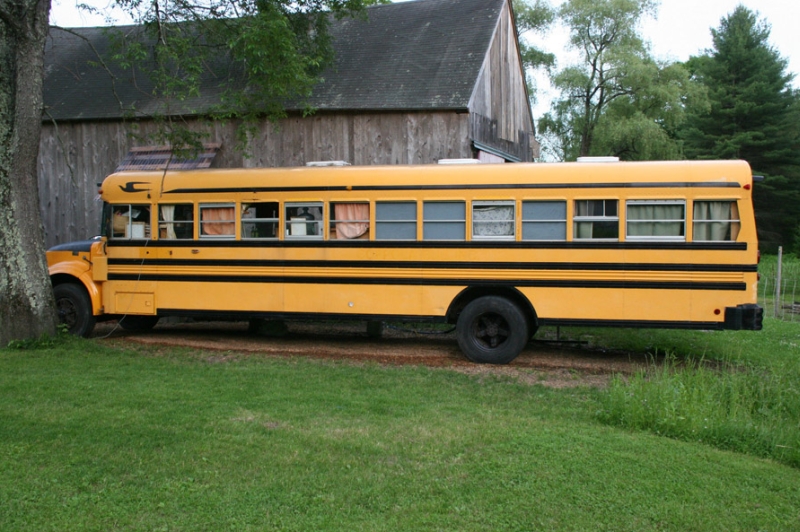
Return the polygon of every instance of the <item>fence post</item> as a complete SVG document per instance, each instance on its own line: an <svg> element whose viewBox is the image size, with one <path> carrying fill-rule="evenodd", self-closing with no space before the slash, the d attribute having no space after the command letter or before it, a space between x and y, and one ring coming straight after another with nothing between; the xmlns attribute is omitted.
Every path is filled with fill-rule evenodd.
<svg viewBox="0 0 800 532"><path fill-rule="evenodd" d="M775 317L778 318L779 316L779 310L781 309L781 305L782 265L782 246L779 246L778 250L777 265L777 276L775 298Z"/></svg>

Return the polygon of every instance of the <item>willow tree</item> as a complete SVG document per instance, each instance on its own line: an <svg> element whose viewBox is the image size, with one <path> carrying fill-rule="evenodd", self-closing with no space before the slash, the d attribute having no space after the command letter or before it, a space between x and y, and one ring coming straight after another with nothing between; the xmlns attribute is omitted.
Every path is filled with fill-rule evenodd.
<svg viewBox="0 0 800 532"><path fill-rule="evenodd" d="M648 45L640 34L639 24L644 16L655 13L656 5L653 0L568 0L559 9L559 18L570 30L570 48L578 53L580 60L555 73L551 81L562 94L554 102L551 110L539 122L539 133L554 139L559 151L558 157L565 160L588 155L618 155L629 159L670 158L678 154L677 146L667 130L675 126L675 112L682 113L682 101L688 89L688 74L681 66L658 63L649 54Z"/></svg>
<svg viewBox="0 0 800 532"><path fill-rule="evenodd" d="M196 3L179 0L114 0L112 4L128 13L138 23L138 31L118 34L118 45L112 57L98 57L96 68L116 71L110 65L133 69L150 77L155 112L149 117L159 125L157 139L181 148L199 144L200 138L175 117L190 111L186 106L193 98L217 99L212 117L238 119L243 125L240 136L246 139L247 125L261 118L280 118L285 104L304 101L333 57L328 28L331 17L353 16L378 0L210 0ZM0 348L11 340L55 333L57 318L45 260L44 235L39 207L37 163L43 106L42 95L44 48L49 26L50 0L0 0ZM218 80L211 95L202 95L207 79ZM138 110L132 110L138 118L146 118Z"/></svg>

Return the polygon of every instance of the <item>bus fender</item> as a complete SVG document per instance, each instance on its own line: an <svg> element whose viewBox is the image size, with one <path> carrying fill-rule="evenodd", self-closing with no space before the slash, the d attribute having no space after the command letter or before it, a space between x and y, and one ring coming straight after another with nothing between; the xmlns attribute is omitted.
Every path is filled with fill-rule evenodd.
<svg viewBox="0 0 800 532"><path fill-rule="evenodd" d="M82 285L86 290L91 302L93 315L99 315L103 313L102 308L102 297L100 288L94 281L92 277L92 269L76 262L63 262L49 267L49 273L53 286L67 282L71 282Z"/></svg>
<svg viewBox="0 0 800 532"><path fill-rule="evenodd" d="M525 315L528 321L531 331L535 332L538 327L538 318L535 310L529 299L521 292L517 288L510 286L472 286L464 289L455 297L448 308L446 316L448 323L455 323L462 310L472 301L480 297L489 295L503 297L516 304Z"/></svg>

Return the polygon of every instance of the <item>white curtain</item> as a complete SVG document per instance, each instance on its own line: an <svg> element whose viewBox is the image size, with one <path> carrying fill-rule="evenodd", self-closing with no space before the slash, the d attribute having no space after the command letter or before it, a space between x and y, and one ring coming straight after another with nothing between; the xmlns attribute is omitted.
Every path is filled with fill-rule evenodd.
<svg viewBox="0 0 800 532"><path fill-rule="evenodd" d="M736 240L740 227L738 220L738 207L735 202L727 201L696 201L693 209L694 223L694 240L703 241L713 241Z"/></svg>
<svg viewBox="0 0 800 532"><path fill-rule="evenodd" d="M514 236L514 222L513 220L514 210L513 206L482 206L473 208L473 236Z"/></svg>
<svg viewBox="0 0 800 532"><path fill-rule="evenodd" d="M166 239L176 239L177 237L174 228L174 223L173 225L175 206L173 205L161 205L160 210L162 218L165 223L166 233Z"/></svg>
<svg viewBox="0 0 800 532"><path fill-rule="evenodd" d="M628 236L683 236L683 222L678 220L683 220L683 205L628 205Z"/></svg>

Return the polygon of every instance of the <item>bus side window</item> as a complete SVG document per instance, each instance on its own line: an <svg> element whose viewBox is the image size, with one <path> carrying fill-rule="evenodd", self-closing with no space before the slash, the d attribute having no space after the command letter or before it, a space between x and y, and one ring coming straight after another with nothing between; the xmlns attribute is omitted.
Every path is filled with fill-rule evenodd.
<svg viewBox="0 0 800 532"><path fill-rule="evenodd" d="M278 202L261 202L257 203L242 204L241 237L244 239L273 239L278 237L279 211Z"/></svg>
<svg viewBox="0 0 800 532"><path fill-rule="evenodd" d="M417 206L416 202L408 201L401 201L397 202L376 202L376 240L407 240L414 241L417 237Z"/></svg>
<svg viewBox="0 0 800 532"><path fill-rule="evenodd" d="M367 239L369 230L370 216L369 203L330 203L330 210L331 215L330 226L330 239Z"/></svg>
<svg viewBox="0 0 800 532"><path fill-rule="evenodd" d="M423 203L423 240L465 240L466 228L466 208L464 202L428 201Z"/></svg>
<svg viewBox="0 0 800 532"><path fill-rule="evenodd" d="M522 201L522 240L557 241L566 241L567 214L566 201Z"/></svg>
<svg viewBox="0 0 800 532"><path fill-rule="evenodd" d="M192 239L194 236L194 218L193 205L189 204L178 204L174 205L159 205L159 239Z"/></svg>
<svg viewBox="0 0 800 532"><path fill-rule="evenodd" d="M322 218L323 204L320 202L313 202L309 203L285 203L286 219L286 236L292 238L322 238Z"/></svg>
<svg viewBox="0 0 800 532"><path fill-rule="evenodd" d="M685 200L630 200L626 202L627 212L626 217L627 223L626 240L672 240L685 241L685 221L686 211Z"/></svg>
<svg viewBox="0 0 800 532"><path fill-rule="evenodd" d="M476 201L472 203L472 235L474 239L493 239L513 240L515 237L515 206L513 201Z"/></svg>
<svg viewBox="0 0 800 532"><path fill-rule="evenodd" d="M235 206L232 204L200 204L199 208L200 228L200 237L225 237L232 238L235 234Z"/></svg>
<svg viewBox="0 0 800 532"><path fill-rule="evenodd" d="M141 239L150 238L151 234L150 225L150 205L113 205L111 209L111 231L110 235L112 239Z"/></svg>
<svg viewBox="0 0 800 532"><path fill-rule="evenodd" d="M573 217L574 225L574 238L580 240L592 239L609 240L618 240L619 234L618 200L575 200L575 209Z"/></svg>
<svg viewBox="0 0 800 532"><path fill-rule="evenodd" d="M695 201L693 207L693 241L736 241L740 230L740 223L738 205L736 201L712 201Z"/></svg>

